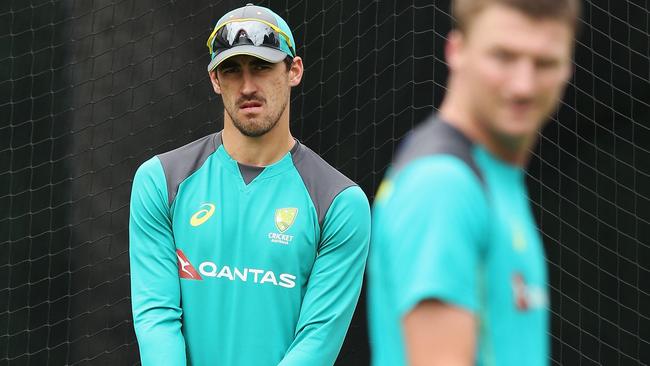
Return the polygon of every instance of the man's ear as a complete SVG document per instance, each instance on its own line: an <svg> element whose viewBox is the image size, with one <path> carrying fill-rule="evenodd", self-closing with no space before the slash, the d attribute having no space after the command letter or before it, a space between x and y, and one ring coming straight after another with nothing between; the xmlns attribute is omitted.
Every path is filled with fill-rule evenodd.
<svg viewBox="0 0 650 366"><path fill-rule="evenodd" d="M458 30L453 30L449 32L445 46L445 58L447 63L450 70L451 71L458 69L463 60L462 50L464 45L464 35Z"/></svg>
<svg viewBox="0 0 650 366"><path fill-rule="evenodd" d="M217 77L217 73L216 69L214 70L209 72L209 74L214 91L218 94L221 94L221 90L218 78Z"/></svg>
<svg viewBox="0 0 650 366"><path fill-rule="evenodd" d="M294 56L291 66L289 70L289 83L291 87L299 85L301 81L304 70L302 59L298 56Z"/></svg>

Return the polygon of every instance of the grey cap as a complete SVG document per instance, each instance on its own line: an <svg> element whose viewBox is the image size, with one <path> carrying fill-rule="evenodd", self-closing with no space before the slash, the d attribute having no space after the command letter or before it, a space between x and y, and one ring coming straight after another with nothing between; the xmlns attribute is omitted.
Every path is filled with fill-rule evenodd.
<svg viewBox="0 0 650 366"><path fill-rule="evenodd" d="M215 30L221 28L225 22L231 22L238 19L247 20L256 20L273 25L284 32L289 38L290 45L283 35L279 37L280 43L280 47L276 48L266 45L257 46L250 44L238 44L233 46L214 55L208 66L208 71L212 71L222 62L228 58L238 55L248 55L256 57L272 63L277 63L282 61L288 56L295 57L295 44L293 36L287 23L278 15L269 9L264 7L247 4L246 6L235 9L227 13L219 20L215 26ZM209 40L209 44L213 41L214 31Z"/></svg>

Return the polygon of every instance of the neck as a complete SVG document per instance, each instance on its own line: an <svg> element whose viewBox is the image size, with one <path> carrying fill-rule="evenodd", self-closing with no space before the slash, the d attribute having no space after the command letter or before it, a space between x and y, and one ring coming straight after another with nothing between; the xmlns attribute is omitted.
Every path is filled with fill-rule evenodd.
<svg viewBox="0 0 650 366"><path fill-rule="evenodd" d="M510 140L506 138L501 138L487 129L484 124L477 120L473 115L462 97L455 91L459 88L454 88L450 86L445 97L439 109L439 116L446 122L458 129L474 142L484 146L489 152L507 163L518 166L523 167L527 164L530 157L530 149L537 139L533 136L524 140Z"/></svg>
<svg viewBox="0 0 650 366"><path fill-rule="evenodd" d="M285 122L281 119L275 127L264 135L257 137L250 137L242 134L234 125L227 113L224 113L224 127L222 135L222 142L225 149L232 158L240 163L252 166L267 166L280 160L288 152L293 148L295 141L289 130L288 115Z"/></svg>

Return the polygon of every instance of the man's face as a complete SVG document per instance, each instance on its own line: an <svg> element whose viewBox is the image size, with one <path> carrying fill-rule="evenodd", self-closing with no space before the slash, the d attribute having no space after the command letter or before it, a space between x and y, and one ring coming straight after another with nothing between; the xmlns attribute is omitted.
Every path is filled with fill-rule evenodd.
<svg viewBox="0 0 650 366"><path fill-rule="evenodd" d="M570 25L562 21L549 19L535 20L514 9L500 5L491 5L475 16L464 35L456 34L456 45L448 48L451 71L458 75L459 87L464 89L470 113L479 126L504 145L516 148L533 137L541 127L557 104L572 70L571 59L574 33Z"/></svg>
<svg viewBox="0 0 650 366"><path fill-rule="evenodd" d="M241 55L232 57L222 62L211 75L212 82L216 92L222 95L223 103L226 112L237 129L246 136L257 137L264 135L275 127L288 106L291 86L293 86L292 71L287 71L284 62L273 64L255 57Z"/></svg>

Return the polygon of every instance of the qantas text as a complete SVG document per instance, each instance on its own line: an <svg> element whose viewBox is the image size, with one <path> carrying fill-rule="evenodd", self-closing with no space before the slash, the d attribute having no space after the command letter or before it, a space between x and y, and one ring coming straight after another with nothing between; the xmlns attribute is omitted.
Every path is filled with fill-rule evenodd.
<svg viewBox="0 0 650 366"><path fill-rule="evenodd" d="M278 276L272 271L268 271L261 269L231 267L226 265L219 267L213 262L206 261L199 264L199 270L200 274L207 277L220 278L225 278L231 281L235 281L252 282L258 284L264 284L266 283L287 288L294 288L295 284L296 276L286 273L282 273Z"/></svg>

